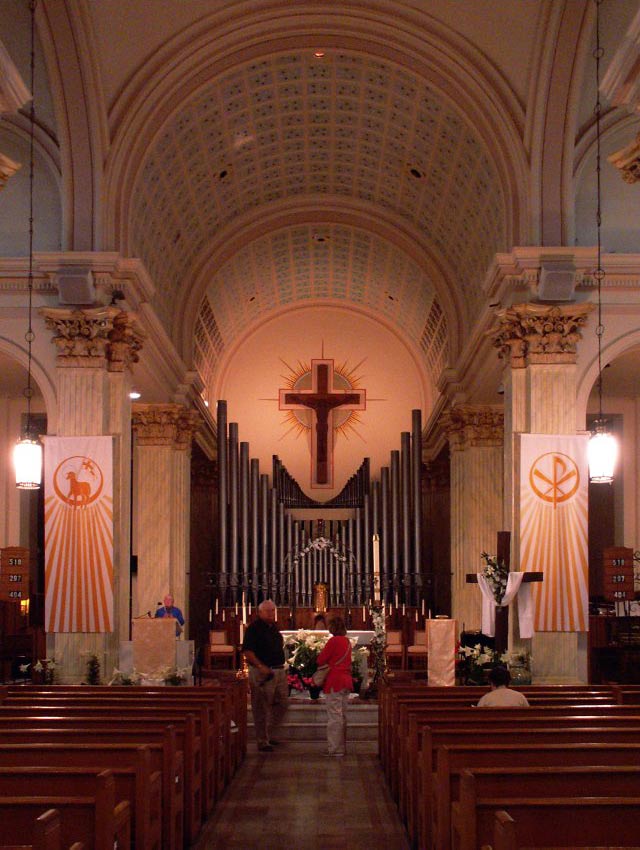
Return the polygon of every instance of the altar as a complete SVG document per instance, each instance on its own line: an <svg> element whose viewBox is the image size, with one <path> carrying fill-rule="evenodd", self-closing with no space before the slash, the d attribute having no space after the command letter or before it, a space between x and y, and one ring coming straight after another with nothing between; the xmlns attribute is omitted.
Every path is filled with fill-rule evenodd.
<svg viewBox="0 0 640 850"><path fill-rule="evenodd" d="M356 639L356 646L368 646L376 633L371 630L349 630L346 635L351 639ZM285 642L288 637L297 635L300 630L321 637L331 637L330 631L324 630L312 630L300 629L298 630L282 630L281 633Z"/></svg>

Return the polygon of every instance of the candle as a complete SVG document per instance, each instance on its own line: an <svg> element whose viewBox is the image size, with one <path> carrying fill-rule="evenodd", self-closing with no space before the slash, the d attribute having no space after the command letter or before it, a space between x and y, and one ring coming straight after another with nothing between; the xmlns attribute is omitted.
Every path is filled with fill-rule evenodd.
<svg viewBox="0 0 640 850"><path fill-rule="evenodd" d="M236 601L235 606L235 614L237 617L238 613L238 604Z"/></svg>
<svg viewBox="0 0 640 850"><path fill-rule="evenodd" d="M417 624L419 617L419 615L418 610L416 607L415 616L415 620Z"/></svg>
<svg viewBox="0 0 640 850"><path fill-rule="evenodd" d="M428 619L431 619L431 609L429 609L428 612Z"/></svg>
<svg viewBox="0 0 640 850"><path fill-rule="evenodd" d="M398 595L396 592L395 597L395 607L398 608Z"/></svg>
<svg viewBox="0 0 640 850"><path fill-rule="evenodd" d="M213 613L211 609L209 611L209 622L211 623L213 619Z"/></svg>
<svg viewBox="0 0 640 850"><path fill-rule="evenodd" d="M215 614L217 615L219 612L219 601L216 597L215 604Z"/></svg>
<svg viewBox="0 0 640 850"><path fill-rule="evenodd" d="M423 598L421 606L421 613L423 617L425 613L425 601Z"/></svg>
<svg viewBox="0 0 640 850"><path fill-rule="evenodd" d="M275 621L276 623L278 618L277 613L278 615L277 607L275 610Z"/></svg>
<svg viewBox="0 0 640 850"><path fill-rule="evenodd" d="M376 603L380 601L380 543L379 536L377 533L373 535L373 578L374 600Z"/></svg>
<svg viewBox="0 0 640 850"><path fill-rule="evenodd" d="M242 645L244 634L244 623L241 622L240 625L240 642Z"/></svg>
<svg viewBox="0 0 640 850"><path fill-rule="evenodd" d="M223 608L222 616L222 620L224 624L226 617L226 612Z"/></svg>
<svg viewBox="0 0 640 850"><path fill-rule="evenodd" d="M249 602L248 607L248 613L250 617L252 610L252 606L251 602Z"/></svg>
<svg viewBox="0 0 640 850"><path fill-rule="evenodd" d="M405 615L405 603L403 603L402 608L402 612L403 618Z"/></svg>

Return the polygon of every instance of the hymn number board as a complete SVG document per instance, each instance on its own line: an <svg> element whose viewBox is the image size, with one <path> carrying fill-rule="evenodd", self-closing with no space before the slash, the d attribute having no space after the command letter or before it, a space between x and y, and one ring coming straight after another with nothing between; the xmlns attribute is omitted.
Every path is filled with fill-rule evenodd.
<svg viewBox="0 0 640 850"><path fill-rule="evenodd" d="M30 554L28 549L21 547L9 547L0 549L0 601L9 601L18 602L29 598Z"/></svg>
<svg viewBox="0 0 640 850"><path fill-rule="evenodd" d="M607 600L618 602L634 599L634 584L633 549L624 547L608 547L603 552L603 564L604 568L603 575L603 594Z"/></svg>

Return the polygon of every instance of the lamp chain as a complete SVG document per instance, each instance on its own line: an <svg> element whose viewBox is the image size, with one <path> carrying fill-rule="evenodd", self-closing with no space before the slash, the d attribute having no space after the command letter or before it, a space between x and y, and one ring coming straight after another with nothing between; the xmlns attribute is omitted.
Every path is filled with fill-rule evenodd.
<svg viewBox="0 0 640 850"><path fill-rule="evenodd" d="M596 330L598 345L598 381L599 421L603 416L602 393L602 337L604 333L604 326L602 322L602 302L601 298L602 284L605 274L602 264L601 229L602 220L601 211L601 115L602 111L600 93L600 63L604 53L600 40L600 7L603 0L594 0L596 8L596 45L593 55L595 59L596 81L596 102L594 111L596 120L596 165L597 199L596 221L597 227L597 266L595 272L595 276L597 283L598 319Z"/></svg>
<svg viewBox="0 0 640 850"><path fill-rule="evenodd" d="M30 40L30 77L31 99L29 114L30 126L29 153L29 256L28 279L28 327L25 338L27 344L28 364L27 386L23 392L27 402L27 436L31 436L31 402L33 395L31 367L32 361L32 344L35 337L32 325L33 275L33 256L34 218L33 214L34 200L34 168L35 98L34 92L35 86L35 18L36 0L30 0L31 27Z"/></svg>

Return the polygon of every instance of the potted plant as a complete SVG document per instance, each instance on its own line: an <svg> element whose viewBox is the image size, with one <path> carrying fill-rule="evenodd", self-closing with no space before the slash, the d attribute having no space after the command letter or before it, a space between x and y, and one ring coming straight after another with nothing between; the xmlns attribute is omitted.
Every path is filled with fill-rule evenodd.
<svg viewBox="0 0 640 850"><path fill-rule="evenodd" d="M507 665L511 676L511 683L514 685L529 685L532 681L531 665L532 657L529 651L525 649L519 649L504 653L500 660Z"/></svg>

